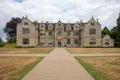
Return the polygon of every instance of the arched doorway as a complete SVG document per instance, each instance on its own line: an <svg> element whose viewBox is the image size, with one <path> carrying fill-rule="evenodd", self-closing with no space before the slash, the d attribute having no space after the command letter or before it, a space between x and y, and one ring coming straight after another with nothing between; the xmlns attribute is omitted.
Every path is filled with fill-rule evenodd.
<svg viewBox="0 0 120 80"><path fill-rule="evenodd" d="M58 45L59 48L60 46L61 48L62 44L59 40Z"/></svg>

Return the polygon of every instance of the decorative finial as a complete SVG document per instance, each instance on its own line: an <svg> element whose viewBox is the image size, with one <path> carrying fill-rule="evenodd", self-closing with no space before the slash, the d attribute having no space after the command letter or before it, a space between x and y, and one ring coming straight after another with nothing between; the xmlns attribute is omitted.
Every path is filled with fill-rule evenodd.
<svg viewBox="0 0 120 80"><path fill-rule="evenodd" d="M93 19L93 14L91 18Z"/></svg>
<svg viewBox="0 0 120 80"><path fill-rule="evenodd" d="M60 17L59 20L60 22Z"/></svg>
<svg viewBox="0 0 120 80"><path fill-rule="evenodd" d="M80 19L80 23L83 23L82 19L81 21Z"/></svg>
<svg viewBox="0 0 120 80"><path fill-rule="evenodd" d="M97 17L97 22L99 22L98 18Z"/></svg>

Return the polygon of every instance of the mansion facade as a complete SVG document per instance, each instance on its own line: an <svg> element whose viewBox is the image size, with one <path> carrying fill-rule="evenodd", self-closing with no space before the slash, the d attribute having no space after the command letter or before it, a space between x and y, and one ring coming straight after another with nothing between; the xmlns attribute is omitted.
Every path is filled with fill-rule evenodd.
<svg viewBox="0 0 120 80"><path fill-rule="evenodd" d="M89 21L85 23L82 21L74 23L64 23L59 20L59 21L55 23L43 22L38 23L37 21L31 22L27 17L23 17L21 22L17 24L17 46L28 47L28 46L41 47L98 47L105 46L112 47L114 43L114 41L109 37L103 39L101 33L101 24L96 20L92 17Z"/></svg>

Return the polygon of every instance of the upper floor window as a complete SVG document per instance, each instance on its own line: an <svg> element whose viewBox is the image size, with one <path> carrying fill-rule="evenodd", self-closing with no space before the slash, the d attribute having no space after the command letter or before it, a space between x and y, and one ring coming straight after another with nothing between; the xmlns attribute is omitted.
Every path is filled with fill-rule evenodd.
<svg viewBox="0 0 120 80"><path fill-rule="evenodd" d="M29 28L23 28L23 34L29 34Z"/></svg>
<svg viewBox="0 0 120 80"><path fill-rule="evenodd" d="M29 44L29 39L23 39L23 44Z"/></svg>
<svg viewBox="0 0 120 80"><path fill-rule="evenodd" d="M93 28L89 30L89 34L96 34L96 29Z"/></svg>
<svg viewBox="0 0 120 80"><path fill-rule="evenodd" d="M61 31L58 31L58 34L61 34Z"/></svg>
<svg viewBox="0 0 120 80"><path fill-rule="evenodd" d="M49 31L49 35L52 35L52 31Z"/></svg>
<svg viewBox="0 0 120 80"><path fill-rule="evenodd" d="M94 23L91 23L91 26L94 26Z"/></svg>
<svg viewBox="0 0 120 80"><path fill-rule="evenodd" d="M75 30L74 35L78 35L78 31L76 31Z"/></svg>
<svg viewBox="0 0 120 80"><path fill-rule="evenodd" d="M45 31L40 31L40 35L45 35Z"/></svg>
<svg viewBox="0 0 120 80"><path fill-rule="evenodd" d="M24 22L24 25L28 25L28 22Z"/></svg>
<svg viewBox="0 0 120 80"><path fill-rule="evenodd" d="M90 39L89 44L91 45L95 45L96 43L96 39Z"/></svg>
<svg viewBox="0 0 120 80"><path fill-rule="evenodd" d="M71 30L73 30L73 27L71 27Z"/></svg>
<svg viewBox="0 0 120 80"><path fill-rule="evenodd" d="M67 31L67 35L70 35L70 31Z"/></svg>

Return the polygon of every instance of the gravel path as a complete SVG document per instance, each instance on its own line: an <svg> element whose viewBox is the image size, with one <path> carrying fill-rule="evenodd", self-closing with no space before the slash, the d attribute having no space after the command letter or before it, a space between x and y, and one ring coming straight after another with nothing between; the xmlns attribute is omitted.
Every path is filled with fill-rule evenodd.
<svg viewBox="0 0 120 80"><path fill-rule="evenodd" d="M86 54L82 53L84 54L72 54L72 56L120 56L120 53L103 53L91 54Z"/></svg>
<svg viewBox="0 0 120 80"><path fill-rule="evenodd" d="M49 53L51 54L49 54L39 63L38 64L35 68L34 66L34 70L33 68L22 80L94 80L94 79L80 64L76 61L72 55L73 54L68 54L70 53L63 48L56 48L51 52Z"/></svg>
<svg viewBox="0 0 120 80"><path fill-rule="evenodd" d="M0 54L0 57L44 57L48 56L48 54ZM70 54L73 56L120 56L120 53L104 53L90 54L86 54L82 53L84 54Z"/></svg>
<svg viewBox="0 0 120 80"><path fill-rule="evenodd" d="M43 57L49 55L47 54L0 54L0 57L4 56L9 57Z"/></svg>

